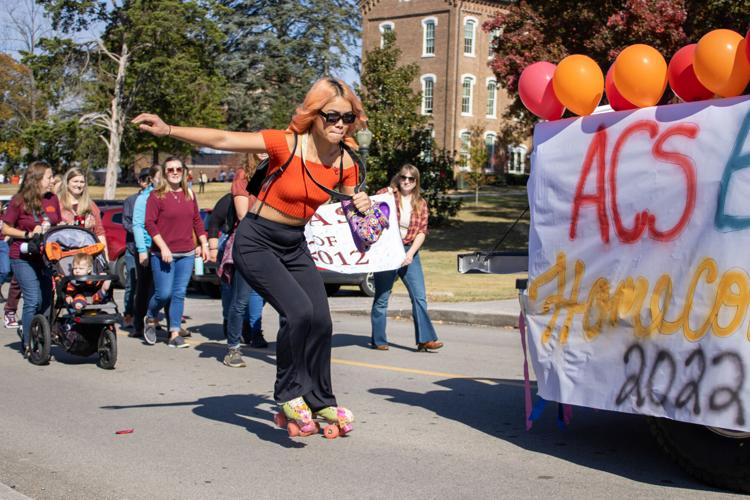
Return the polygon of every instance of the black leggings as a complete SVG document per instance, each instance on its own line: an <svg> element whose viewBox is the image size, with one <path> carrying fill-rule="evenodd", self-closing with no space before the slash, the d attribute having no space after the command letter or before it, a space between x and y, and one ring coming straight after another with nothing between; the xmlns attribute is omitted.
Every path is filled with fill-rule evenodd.
<svg viewBox="0 0 750 500"><path fill-rule="evenodd" d="M337 404L332 389L330 372L331 356L332 323L324 283L311 257L304 235L304 227L281 224L248 214L238 226L233 249L234 264L245 279L280 315L280 327L277 338L277 377L274 390L275 401L283 403L302 395L313 411Z"/></svg>

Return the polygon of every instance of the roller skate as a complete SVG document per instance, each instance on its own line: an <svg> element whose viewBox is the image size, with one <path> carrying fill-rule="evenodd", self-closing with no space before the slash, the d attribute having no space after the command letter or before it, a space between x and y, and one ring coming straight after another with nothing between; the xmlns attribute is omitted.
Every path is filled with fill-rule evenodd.
<svg viewBox="0 0 750 500"><path fill-rule="evenodd" d="M301 396L283 404L280 411L274 417L274 421L279 428L286 428L290 437L305 437L319 432L319 425L313 418L312 411Z"/></svg>
<svg viewBox="0 0 750 500"><path fill-rule="evenodd" d="M328 439L334 439L337 437L344 436L353 430L352 423L354 419L352 412L344 407L338 407L330 406L320 410L315 413L316 417L324 419L329 424L324 427L323 432L324 436Z"/></svg>

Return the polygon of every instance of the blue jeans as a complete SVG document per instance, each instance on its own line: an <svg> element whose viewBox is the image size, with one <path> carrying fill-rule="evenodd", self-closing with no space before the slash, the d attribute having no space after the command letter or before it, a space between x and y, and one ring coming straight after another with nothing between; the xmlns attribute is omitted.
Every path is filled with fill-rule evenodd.
<svg viewBox="0 0 750 500"><path fill-rule="evenodd" d="M136 256L129 251L126 250L124 257L125 258L126 272L126 281L124 285L124 315L134 315L134 299L136 287L135 285L136 261Z"/></svg>
<svg viewBox="0 0 750 500"><path fill-rule="evenodd" d="M265 302L263 298L254 290L250 286L236 269L232 276L231 287L231 301L229 307L227 331L227 344L229 348L235 348L240 346L243 327L246 313L250 329L250 336L252 337L260 333L262 328L262 312Z"/></svg>
<svg viewBox="0 0 750 500"><path fill-rule="evenodd" d="M30 325L33 317L35 314L44 312L51 305L52 288L51 279L45 270L41 261L31 262L20 258L11 260L11 265L17 281L21 289L23 301L22 318L22 338L24 346L28 346L29 342Z"/></svg>
<svg viewBox="0 0 750 500"><path fill-rule="evenodd" d="M152 320L158 317L159 310L165 306L167 301L171 301L169 308L169 326L170 332L179 332L181 323L187 286L192 275L195 258L191 256L174 257L171 263L163 262L159 256L151 254L151 265L154 281L154 293L149 302L147 314L147 318Z"/></svg>
<svg viewBox="0 0 750 500"><path fill-rule="evenodd" d="M11 271L9 255L9 245L4 239L0 239L0 285L4 284L5 282L9 281L9 276Z"/></svg>
<svg viewBox="0 0 750 500"><path fill-rule="evenodd" d="M412 306L412 313L414 322L416 343L422 343L437 340L437 335L427 312L426 292L422 268L419 253L414 256L412 263L399 269L374 273L375 295L371 311L372 341L373 345L382 345L387 343L386 328L388 303L393 285L397 277L401 278L408 291Z"/></svg>

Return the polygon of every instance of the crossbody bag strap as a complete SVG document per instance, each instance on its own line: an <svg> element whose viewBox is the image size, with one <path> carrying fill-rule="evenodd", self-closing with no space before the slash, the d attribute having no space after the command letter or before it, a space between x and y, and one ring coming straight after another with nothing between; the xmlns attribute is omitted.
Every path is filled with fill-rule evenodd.
<svg viewBox="0 0 750 500"><path fill-rule="evenodd" d="M272 183L281 175L293 160L298 141L298 134L294 131L294 143L290 155L284 164L271 174L266 177L262 183L258 197L262 194L264 194L263 198L257 212L255 212L255 218L257 219L265 203L265 200Z"/></svg>
<svg viewBox="0 0 750 500"><path fill-rule="evenodd" d="M306 165L304 157L307 141L307 136L303 136L302 141L301 159L302 165L308 177L312 180L314 184L329 195L339 200L351 200L352 196L331 189L321 184L315 179ZM366 172L366 168L364 164L361 160L347 144L342 141L340 144L341 149L350 155L358 172L358 180L362 179L355 188L355 193L365 189ZM340 162L340 167L339 184L343 183L343 152L342 152Z"/></svg>

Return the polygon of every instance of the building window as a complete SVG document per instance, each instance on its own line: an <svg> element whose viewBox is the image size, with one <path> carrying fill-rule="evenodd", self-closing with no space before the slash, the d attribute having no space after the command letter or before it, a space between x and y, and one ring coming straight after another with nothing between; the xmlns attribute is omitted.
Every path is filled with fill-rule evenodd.
<svg viewBox="0 0 750 500"><path fill-rule="evenodd" d="M466 130L461 130L460 135L459 166L461 171L469 171L470 149L470 143L471 133Z"/></svg>
<svg viewBox="0 0 750 500"><path fill-rule="evenodd" d="M494 173L496 164L496 145L497 137L494 132L487 132L485 135L485 141L487 152L487 158L486 173Z"/></svg>
<svg viewBox="0 0 750 500"><path fill-rule="evenodd" d="M434 94L434 90L436 78L435 74L430 74L421 76L422 90L422 115L431 115L433 112Z"/></svg>
<svg viewBox="0 0 750 500"><path fill-rule="evenodd" d="M437 18L427 18L422 20L423 30L423 48L422 57L429 57L435 55L435 35L437 22Z"/></svg>
<svg viewBox="0 0 750 500"><path fill-rule="evenodd" d="M471 56L475 55L474 49L475 43L477 20L475 18L466 18L464 25L464 55Z"/></svg>
<svg viewBox="0 0 750 500"><path fill-rule="evenodd" d="M502 29L494 29L490 34L488 46L488 58L492 58L494 55L495 41L502 35L503 31Z"/></svg>
<svg viewBox="0 0 750 500"><path fill-rule="evenodd" d="M525 173L525 168L527 149L525 145L518 145L514 146L508 146L508 160L507 165L509 174L521 175Z"/></svg>
<svg viewBox="0 0 750 500"><path fill-rule="evenodd" d="M464 75L461 80L462 82L462 92L461 111L462 115L470 116L472 113L473 90L475 79L472 75Z"/></svg>
<svg viewBox="0 0 750 500"><path fill-rule="evenodd" d="M495 118L496 114L496 91L497 87L495 79L487 79L487 101L486 116L490 118Z"/></svg>
<svg viewBox="0 0 750 500"><path fill-rule="evenodd" d="M393 32L394 30L394 23L389 21L388 22L384 22L379 25L379 29L381 34L380 43L380 47L383 48L384 46L384 39L383 34L387 32Z"/></svg>

